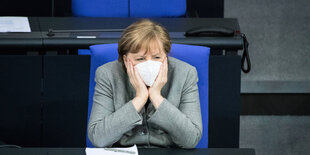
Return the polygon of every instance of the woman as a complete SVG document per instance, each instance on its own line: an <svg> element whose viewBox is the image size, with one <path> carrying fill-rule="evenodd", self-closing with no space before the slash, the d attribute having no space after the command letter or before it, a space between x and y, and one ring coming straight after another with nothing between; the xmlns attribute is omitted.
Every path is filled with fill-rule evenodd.
<svg viewBox="0 0 310 155"><path fill-rule="evenodd" d="M93 105L88 127L88 134L89 138L93 144L98 147L123 146L137 145L141 147L170 147L193 148L197 145L202 135L202 123L197 82L198 82L197 72L194 67L186 63L171 57L167 56L171 48L171 43L168 32L160 25L149 20L145 19L136 22L125 29L118 44L118 50L119 56L118 61L114 61L101 66L97 69L95 79L96 83L93 101Z"/></svg>

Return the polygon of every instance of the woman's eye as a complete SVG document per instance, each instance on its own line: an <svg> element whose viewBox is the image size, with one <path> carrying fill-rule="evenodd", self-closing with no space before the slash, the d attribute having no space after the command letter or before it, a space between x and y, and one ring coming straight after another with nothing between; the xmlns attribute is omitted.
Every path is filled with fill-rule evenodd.
<svg viewBox="0 0 310 155"><path fill-rule="evenodd" d="M155 57L155 59L160 59L162 57Z"/></svg>
<svg viewBox="0 0 310 155"><path fill-rule="evenodd" d="M144 60L144 58L137 58L139 59L135 59L138 61Z"/></svg>

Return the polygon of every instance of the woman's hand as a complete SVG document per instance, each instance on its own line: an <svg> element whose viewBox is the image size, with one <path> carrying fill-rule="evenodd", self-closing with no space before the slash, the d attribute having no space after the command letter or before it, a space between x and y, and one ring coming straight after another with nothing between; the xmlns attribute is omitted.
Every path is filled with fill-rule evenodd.
<svg viewBox="0 0 310 155"><path fill-rule="evenodd" d="M168 68L167 57L166 57L163 62L160 68L159 74L158 75L154 83L153 84L149 89L148 87L149 96L152 103L156 110L162 102L163 100L163 98L161 94L161 89L163 88L167 81Z"/></svg>
<svg viewBox="0 0 310 155"><path fill-rule="evenodd" d="M133 64L127 56L126 62L125 60L124 63L125 63L128 76L129 76L130 82L134 88L136 92L136 96L135 97L132 101L133 104L135 108L139 113L147 101L148 97L148 91L146 86L143 81L138 72L133 66Z"/></svg>

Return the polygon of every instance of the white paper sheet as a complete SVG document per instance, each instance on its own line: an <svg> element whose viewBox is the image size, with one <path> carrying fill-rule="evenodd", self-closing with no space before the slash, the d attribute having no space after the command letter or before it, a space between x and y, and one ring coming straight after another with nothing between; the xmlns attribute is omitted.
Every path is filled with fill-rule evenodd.
<svg viewBox="0 0 310 155"><path fill-rule="evenodd" d="M136 145L134 145L134 146L126 148L87 148L85 149L86 155L138 155L138 150Z"/></svg>
<svg viewBox="0 0 310 155"><path fill-rule="evenodd" d="M0 17L0 32L31 32L30 25L27 17Z"/></svg>

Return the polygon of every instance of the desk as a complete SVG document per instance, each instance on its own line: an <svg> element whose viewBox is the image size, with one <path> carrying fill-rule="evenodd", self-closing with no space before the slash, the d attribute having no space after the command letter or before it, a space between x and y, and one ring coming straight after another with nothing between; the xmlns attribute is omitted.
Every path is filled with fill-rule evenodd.
<svg viewBox="0 0 310 155"><path fill-rule="evenodd" d="M30 147L34 146L47 147L84 147L86 135L89 68L89 56L77 55L77 49L86 48L90 45L96 44L117 42L121 32L109 33L90 33L97 38L87 39L80 39L75 36L86 34L73 32L57 33L53 36L47 36L48 29L63 30L108 29L123 29L137 19L133 18L88 18L66 17L29 17L32 33L0 33L0 94L6 94L1 96L1 102L11 104L0 104L0 138L7 143ZM224 26L239 31L239 25L237 19L230 19L220 18L216 19L200 18L153 18L167 28L171 34L172 42L207 46L211 47L209 75L209 129L208 133L209 147L219 148L228 147L239 147L239 122L240 100L240 63L241 59L236 52L242 48L242 38L238 37L187 37L181 36L185 31L194 27L203 26Z"/></svg>
<svg viewBox="0 0 310 155"><path fill-rule="evenodd" d="M224 149L220 148L198 149L189 150L179 149L154 148L140 148L142 149L138 149L139 155L192 155L255 155L255 153L254 149L247 149L227 148ZM85 155L85 148L23 148L19 149L15 148L1 148L0 150L0 154L3 155Z"/></svg>
<svg viewBox="0 0 310 155"><path fill-rule="evenodd" d="M74 49L80 49L82 48L87 49L90 45L97 44L113 43L117 42L122 32L116 32L111 34L111 32L93 32L91 33L73 32L75 30L86 30L93 29L91 30L106 29L123 29L138 19L134 18L93 18L71 17L29 17L30 25L32 32L28 33L0 33L0 50L7 49L24 49L41 50ZM170 32L172 41L174 43L198 45L207 46L214 50L215 49L223 49L231 51L236 51L242 49L243 42L241 36L229 37L186 37L183 35L185 31L195 27L226 27L235 30L237 33L240 29L237 19L229 18L155 18L153 20L163 25ZM57 33L53 36L47 36L48 29L59 30L67 30L72 32ZM95 38L77 38L77 36L89 36L90 34L97 37Z"/></svg>
<svg viewBox="0 0 310 155"><path fill-rule="evenodd" d="M92 30L101 29L124 29L138 19L132 18L54 18L40 17L39 20L44 39L44 43L45 47L50 48L55 48L59 47L59 41L57 40L62 40L61 46L71 48L88 48L90 45L103 43L114 43L118 41L122 32L116 32L111 34L111 32L101 32L99 36L98 33L92 33L98 38L88 39L79 39L75 37L78 35L87 35L80 32L78 33L55 33L55 36L48 37L46 33L49 29L60 30L77 30L94 29ZM192 28L197 27L213 27L224 26L230 28L234 30L239 31L239 27L237 19L221 19L199 18L154 18L153 20L157 22L162 24L170 33L171 38L173 43L190 44L207 46L213 49L226 49L235 50L242 49L243 40L239 37L184 37L184 32Z"/></svg>

